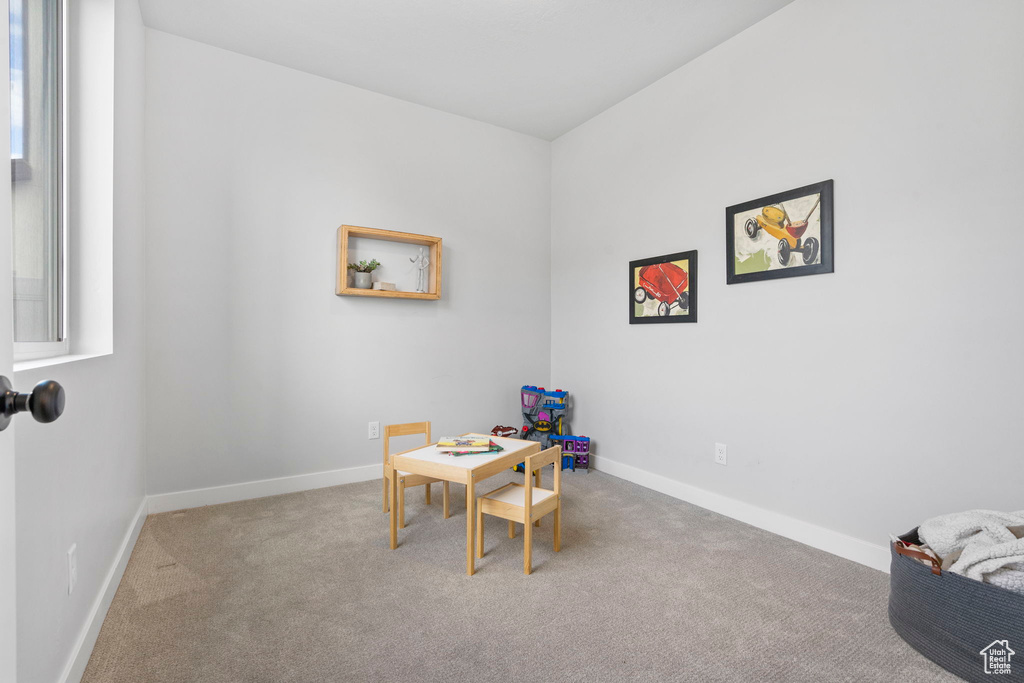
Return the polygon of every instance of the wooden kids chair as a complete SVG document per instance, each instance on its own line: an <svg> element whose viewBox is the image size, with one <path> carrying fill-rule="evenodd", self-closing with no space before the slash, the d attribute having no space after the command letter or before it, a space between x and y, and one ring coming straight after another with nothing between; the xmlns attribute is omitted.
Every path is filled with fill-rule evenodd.
<svg viewBox="0 0 1024 683"><path fill-rule="evenodd" d="M483 557L484 534L483 515L488 514L508 520L509 539L515 537L515 523L524 524L524 574L531 574L533 524L549 513L554 511L554 551L560 551L561 507L560 497L561 491L561 447L555 446L525 459L524 485L513 482L479 497L477 501L477 528L476 551L478 559ZM554 463L554 491L540 488L540 468ZM533 481L533 472L537 472L536 486Z"/></svg>
<svg viewBox="0 0 1024 683"><path fill-rule="evenodd" d="M425 438L425 445L430 444L431 422L421 422L390 425L386 425L384 429L383 448L383 470L384 474L383 485L383 512L389 512L389 480L397 476L398 500L398 511L399 527L404 528L405 487L425 485L425 501L428 506L431 502L431 484L440 480L426 476L395 470L392 464L392 455L390 451L390 438L400 436L423 434ZM443 498L444 518L449 518L449 481L443 481Z"/></svg>

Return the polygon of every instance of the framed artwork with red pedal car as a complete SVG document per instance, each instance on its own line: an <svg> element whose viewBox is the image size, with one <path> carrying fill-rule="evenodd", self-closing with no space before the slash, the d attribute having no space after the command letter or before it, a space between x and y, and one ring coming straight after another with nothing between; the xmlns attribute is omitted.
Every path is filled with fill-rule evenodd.
<svg viewBox="0 0 1024 683"><path fill-rule="evenodd" d="M630 308L629 324L646 323L680 323L697 321L697 250L632 261L629 266Z"/></svg>

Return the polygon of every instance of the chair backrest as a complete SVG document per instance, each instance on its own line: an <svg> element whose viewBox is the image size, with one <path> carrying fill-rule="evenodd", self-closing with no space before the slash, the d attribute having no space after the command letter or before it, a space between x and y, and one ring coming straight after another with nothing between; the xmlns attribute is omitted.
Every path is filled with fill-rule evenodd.
<svg viewBox="0 0 1024 683"><path fill-rule="evenodd" d="M562 450L560 446L554 446L532 456L528 456L525 460L525 478L524 503L528 515L532 505L533 473L550 464L554 464L554 492L556 496L560 496L561 484L561 460Z"/></svg>
<svg viewBox="0 0 1024 683"><path fill-rule="evenodd" d="M384 426L383 449L383 462L385 467L390 467L391 460L390 455L390 439L393 437L423 434L425 437L424 445L431 444L431 423L427 421L424 422L389 425Z"/></svg>

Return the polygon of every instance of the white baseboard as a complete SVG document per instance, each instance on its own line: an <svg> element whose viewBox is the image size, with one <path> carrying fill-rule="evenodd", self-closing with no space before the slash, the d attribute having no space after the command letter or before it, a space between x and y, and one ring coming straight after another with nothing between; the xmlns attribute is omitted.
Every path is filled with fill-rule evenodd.
<svg viewBox="0 0 1024 683"><path fill-rule="evenodd" d="M719 494L702 489L629 465L616 462L603 457L591 456L592 465L595 469L640 485L765 530L884 572L889 572L890 552L886 546L877 545L831 530Z"/></svg>
<svg viewBox="0 0 1024 683"><path fill-rule="evenodd" d="M123 540L85 623L59 679L60 683L76 683L81 680L108 610L114 597L148 513L148 500L144 497Z"/></svg>
<svg viewBox="0 0 1024 683"><path fill-rule="evenodd" d="M382 477L381 465L377 464L292 476L153 495L149 495L149 514L153 514L184 509L251 499L370 480Z"/></svg>

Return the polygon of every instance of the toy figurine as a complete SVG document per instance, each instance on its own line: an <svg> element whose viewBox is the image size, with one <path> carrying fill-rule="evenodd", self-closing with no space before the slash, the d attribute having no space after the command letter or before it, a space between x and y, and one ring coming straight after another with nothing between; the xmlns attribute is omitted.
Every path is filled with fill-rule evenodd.
<svg viewBox="0 0 1024 683"><path fill-rule="evenodd" d="M426 270L429 265L430 261L429 257L425 254L424 249L420 247L418 257L409 259L415 266L418 270L417 288L416 292L425 293L427 284L427 275Z"/></svg>

